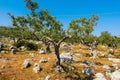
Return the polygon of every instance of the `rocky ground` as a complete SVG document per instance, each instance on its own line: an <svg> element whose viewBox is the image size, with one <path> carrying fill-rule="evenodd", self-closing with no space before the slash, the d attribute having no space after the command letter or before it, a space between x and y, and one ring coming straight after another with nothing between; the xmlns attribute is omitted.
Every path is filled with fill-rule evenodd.
<svg viewBox="0 0 120 80"><path fill-rule="evenodd" d="M51 53L41 53L38 51L27 51L27 50L16 52L16 54L12 54L12 53L8 48L8 52L2 51L1 50L0 57L0 80L120 80L120 50L118 47L116 50L114 55L108 54L108 50L111 50L108 47L100 45L97 47L97 51L98 55L96 58L92 58L90 55L90 51L87 46L86 46L79 44L75 45L71 45L69 48L71 49L67 49L70 51L65 51L64 48L61 47L60 49L61 63L63 67L64 70L60 72L58 70L55 65L55 61L56 59L54 54L53 47ZM44 46L43 49L45 48Z"/></svg>

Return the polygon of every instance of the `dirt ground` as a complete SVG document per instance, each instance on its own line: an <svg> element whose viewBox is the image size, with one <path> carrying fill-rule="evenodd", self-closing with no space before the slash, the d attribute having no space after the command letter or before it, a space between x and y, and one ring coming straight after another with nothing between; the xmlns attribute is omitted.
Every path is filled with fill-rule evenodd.
<svg viewBox="0 0 120 80"><path fill-rule="evenodd" d="M66 69L67 71L68 66L74 66L75 68L75 70L73 71L69 71L61 72L59 73L54 71L55 61L56 60L53 50L52 53L44 54L40 54L36 51L21 51L14 55L10 52L6 54L4 54L0 53L0 67L5 66L2 68L0 68L0 80L45 80L46 76L50 74L51 80L72 80L72 78L76 79L77 80L84 80L86 76L82 73L82 69L85 67L82 65L80 65L80 61L84 60L87 60L93 62L102 64L111 66L113 63L114 62L110 62L107 58L100 57L96 59L93 59L89 57L90 50L87 49L89 48L83 45L75 45L73 46L72 47L72 52L70 53L74 54L76 53L84 55L81 57L82 56L78 57L78 59L79 61L75 61L72 63L61 63ZM46 63L40 63L42 70L38 73L34 73L33 71L33 67L35 63L39 63L39 60L42 58L44 58L48 60L48 62ZM30 67L25 69L21 69L23 63L25 59L30 59L31 66ZM100 46L99 45L97 51L99 55L107 52L107 47L106 49ZM94 68L95 70L95 72L104 72L107 70L102 68L99 65ZM120 57L120 49L117 49L115 53L116 57ZM33 57L28 54L31 52L35 53L35 56ZM62 52L61 48L60 50L60 54ZM120 64L118 64L119 66L120 68ZM109 80L109 78L107 79ZM70 78L67 78L68 77Z"/></svg>

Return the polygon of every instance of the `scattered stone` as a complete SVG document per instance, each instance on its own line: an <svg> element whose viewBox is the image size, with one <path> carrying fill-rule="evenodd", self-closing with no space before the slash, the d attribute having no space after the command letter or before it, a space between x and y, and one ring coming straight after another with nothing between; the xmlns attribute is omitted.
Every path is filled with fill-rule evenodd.
<svg viewBox="0 0 120 80"><path fill-rule="evenodd" d="M111 68L107 65L103 65L102 68L106 69L110 69Z"/></svg>
<svg viewBox="0 0 120 80"><path fill-rule="evenodd" d="M48 62L50 59L52 58L48 58Z"/></svg>
<svg viewBox="0 0 120 80"><path fill-rule="evenodd" d="M10 49L13 54L16 54L17 50L17 49L12 46L11 45Z"/></svg>
<svg viewBox="0 0 120 80"><path fill-rule="evenodd" d="M3 50L0 52L4 54L8 53L8 51Z"/></svg>
<svg viewBox="0 0 120 80"><path fill-rule="evenodd" d="M101 57L108 57L108 54L104 53L105 54L101 54Z"/></svg>
<svg viewBox="0 0 120 80"><path fill-rule="evenodd" d="M35 56L35 54L31 52L28 54L33 57Z"/></svg>
<svg viewBox="0 0 120 80"><path fill-rule="evenodd" d="M48 76L44 79L46 80L50 80L51 76L50 78L50 75L46 75Z"/></svg>
<svg viewBox="0 0 120 80"><path fill-rule="evenodd" d="M98 58L98 52L97 54L96 50L93 50L91 54L94 56L90 57L94 59Z"/></svg>
<svg viewBox="0 0 120 80"><path fill-rule="evenodd" d="M33 70L36 74L37 73L41 71L41 67L39 63L35 63L34 66Z"/></svg>
<svg viewBox="0 0 120 80"><path fill-rule="evenodd" d="M89 66L83 63L80 63L81 66L87 67Z"/></svg>
<svg viewBox="0 0 120 80"><path fill-rule="evenodd" d="M36 62L38 60L33 58L32 57L31 61Z"/></svg>
<svg viewBox="0 0 120 80"><path fill-rule="evenodd" d="M83 55L79 53L75 53L77 54L74 54L74 56L80 57L84 56Z"/></svg>
<svg viewBox="0 0 120 80"><path fill-rule="evenodd" d="M64 72L64 70L62 66L56 66L55 71L56 72Z"/></svg>
<svg viewBox="0 0 120 80"><path fill-rule="evenodd" d="M43 54L45 54L45 50L42 48L38 50L38 53Z"/></svg>
<svg viewBox="0 0 120 80"><path fill-rule="evenodd" d="M115 56L111 54L108 54L109 59L110 58L114 58Z"/></svg>
<svg viewBox="0 0 120 80"><path fill-rule="evenodd" d="M25 51L27 48L25 46L21 46L20 49L21 51Z"/></svg>
<svg viewBox="0 0 120 80"><path fill-rule="evenodd" d="M105 76L101 73L96 73L95 76L96 78L92 80L106 80Z"/></svg>
<svg viewBox="0 0 120 80"><path fill-rule="evenodd" d="M95 64L87 60L80 61L82 62L82 63L87 65L90 66L94 66Z"/></svg>
<svg viewBox="0 0 120 80"><path fill-rule="evenodd" d="M36 41L36 44L43 44L43 41Z"/></svg>
<svg viewBox="0 0 120 80"><path fill-rule="evenodd" d="M11 48L11 52L14 54L16 54L17 50L16 48L12 49Z"/></svg>
<svg viewBox="0 0 120 80"><path fill-rule="evenodd" d="M29 40L29 42L35 42L33 40Z"/></svg>
<svg viewBox="0 0 120 80"><path fill-rule="evenodd" d="M31 66L30 61L29 59L26 59L23 64L22 67L22 69L25 69Z"/></svg>
<svg viewBox="0 0 120 80"><path fill-rule="evenodd" d="M73 61L79 61L79 57L82 57L83 55L79 53L77 53L73 55Z"/></svg>
<svg viewBox="0 0 120 80"><path fill-rule="evenodd" d="M49 62L47 60L42 57L39 62L42 63L44 63Z"/></svg>
<svg viewBox="0 0 120 80"><path fill-rule="evenodd" d="M116 70L119 69L118 64L112 64L112 65Z"/></svg>
<svg viewBox="0 0 120 80"><path fill-rule="evenodd" d="M6 48L6 44L5 44L1 42L0 43L0 52L5 46Z"/></svg>
<svg viewBox="0 0 120 80"><path fill-rule="evenodd" d="M69 71L71 71L75 70L75 67L73 66L69 66Z"/></svg>
<svg viewBox="0 0 120 80"><path fill-rule="evenodd" d="M111 73L112 72L106 72L106 75L110 77L111 79L112 80L120 80L120 70L117 70Z"/></svg>
<svg viewBox="0 0 120 80"><path fill-rule="evenodd" d="M10 50L15 47L11 46L10 46L9 50L10 48Z"/></svg>
<svg viewBox="0 0 120 80"><path fill-rule="evenodd" d="M120 63L120 59L114 58L108 58L108 60L113 62Z"/></svg>
<svg viewBox="0 0 120 80"><path fill-rule="evenodd" d="M2 64L1 69L5 69L6 67L7 66L3 65Z"/></svg>
<svg viewBox="0 0 120 80"><path fill-rule="evenodd" d="M94 75L95 73L94 69L87 67L83 69L82 72L83 73L90 76Z"/></svg>
<svg viewBox="0 0 120 80"><path fill-rule="evenodd" d="M106 74L104 75L109 77L111 75L112 71L110 70L108 70L104 73Z"/></svg>
<svg viewBox="0 0 120 80"><path fill-rule="evenodd" d="M61 55L60 53L61 62L65 62L68 63L69 61L69 63L73 62L73 58L71 54L69 53L62 53Z"/></svg>

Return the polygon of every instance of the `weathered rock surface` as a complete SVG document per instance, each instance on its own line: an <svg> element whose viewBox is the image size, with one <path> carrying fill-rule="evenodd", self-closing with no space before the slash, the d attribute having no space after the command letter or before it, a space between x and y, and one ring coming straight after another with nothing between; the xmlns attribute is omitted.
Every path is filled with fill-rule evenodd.
<svg viewBox="0 0 120 80"><path fill-rule="evenodd" d="M45 50L42 48L38 50L38 53L43 54L45 54Z"/></svg>
<svg viewBox="0 0 120 80"><path fill-rule="evenodd" d="M39 63L35 63L34 66L33 70L36 74L37 73L41 71L41 67Z"/></svg>
<svg viewBox="0 0 120 80"><path fill-rule="evenodd" d="M113 62L120 63L120 59L114 58L108 58L108 60Z"/></svg>
<svg viewBox="0 0 120 80"><path fill-rule="evenodd" d="M46 80L50 80L51 76L50 78L50 75L46 75L48 76L44 79Z"/></svg>
<svg viewBox="0 0 120 80"><path fill-rule="evenodd" d="M94 69L87 67L88 68L84 68L82 71L82 73L83 73L90 76L94 75L95 73Z"/></svg>
<svg viewBox="0 0 120 80"><path fill-rule="evenodd" d="M106 75L112 79L110 80L120 80L120 70L116 70L113 72L106 72Z"/></svg>
<svg viewBox="0 0 120 80"><path fill-rule="evenodd" d="M73 62L73 58L71 54L69 53L61 53L60 56L61 62L69 62L69 63Z"/></svg>
<svg viewBox="0 0 120 80"><path fill-rule="evenodd" d="M22 69L25 69L31 66L30 61L31 60L27 59L23 61L25 62L22 64Z"/></svg>
<svg viewBox="0 0 120 80"><path fill-rule="evenodd" d="M103 74L101 73L96 73L95 75L95 79L92 80L107 80Z"/></svg>
<svg viewBox="0 0 120 80"><path fill-rule="evenodd" d="M41 58L39 62L41 63L45 63L49 61L45 60L47 59Z"/></svg>

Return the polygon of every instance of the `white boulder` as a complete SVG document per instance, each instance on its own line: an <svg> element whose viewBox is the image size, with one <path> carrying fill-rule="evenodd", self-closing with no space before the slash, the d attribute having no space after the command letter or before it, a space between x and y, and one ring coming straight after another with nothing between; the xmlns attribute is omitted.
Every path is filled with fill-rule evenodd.
<svg viewBox="0 0 120 80"><path fill-rule="evenodd" d="M41 71L41 67L39 63L35 63L34 66L33 70L36 74L37 73Z"/></svg>

